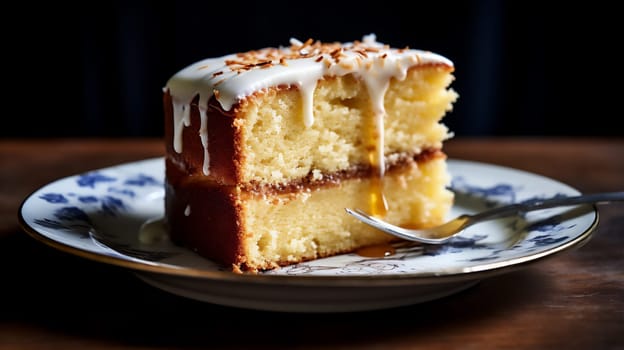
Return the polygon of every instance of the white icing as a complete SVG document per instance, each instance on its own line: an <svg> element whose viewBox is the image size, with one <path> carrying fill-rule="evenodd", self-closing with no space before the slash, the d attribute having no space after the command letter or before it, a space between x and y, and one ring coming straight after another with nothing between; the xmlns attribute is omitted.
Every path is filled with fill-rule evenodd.
<svg viewBox="0 0 624 350"><path fill-rule="evenodd" d="M146 221L141 225L139 230L138 239L141 244L152 244L164 241L168 237L167 233L165 229L165 221L164 217L156 217Z"/></svg>
<svg viewBox="0 0 624 350"><path fill-rule="evenodd" d="M209 161L208 142L207 119L206 108L202 106L199 107L200 115L200 126L199 133L203 149L204 157L203 166L202 170L205 175L209 175Z"/></svg>
<svg viewBox="0 0 624 350"><path fill-rule="evenodd" d="M179 102L177 98L172 98L174 115L174 131L175 129L173 144L175 152L182 153L182 131L184 127L188 127L190 124L190 103Z"/></svg>
<svg viewBox="0 0 624 350"><path fill-rule="evenodd" d="M166 87L172 96L174 117L173 147L176 152L182 152L182 130L190 125L190 105L192 100L199 95L198 104L201 122L199 134L204 151L203 173L209 174L209 158L206 110L209 100L214 96L224 110L229 111L238 102L254 92L276 86L296 86L301 93L303 123L307 128L314 124L313 105L313 96L318 81L325 76L343 76L350 73L361 78L365 82L371 101L378 135L375 154L376 162L382 176L384 168L383 137L385 111L384 106L384 96L391 78L401 80L405 79L408 69L415 65L432 63L453 66L452 62L446 58L434 53L420 50L391 48L377 41L374 33L363 37L362 42L318 45L310 42L303 43L295 38L290 39L291 47L268 48L241 54L235 54L199 61L179 71L167 82ZM251 64L246 67L234 64L233 61Z"/></svg>

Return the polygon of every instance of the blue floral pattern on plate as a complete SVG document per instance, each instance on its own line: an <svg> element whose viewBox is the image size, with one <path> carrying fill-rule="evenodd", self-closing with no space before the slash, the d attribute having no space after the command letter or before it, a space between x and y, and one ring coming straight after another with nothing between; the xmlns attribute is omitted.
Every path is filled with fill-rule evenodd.
<svg viewBox="0 0 624 350"><path fill-rule="evenodd" d="M187 297L221 304L260 309L317 312L325 310L366 310L408 304L442 297L474 284L482 278L505 272L518 265L584 244L590 237L597 224L597 208L589 205L541 210L517 217L486 222L470 227L460 236L445 245L430 246L407 243L396 244L396 254L381 258L367 258L352 253L293 265L255 275L237 274L184 248L174 245L166 238L147 242L140 236L147 226L158 224L164 213L164 158L154 158L119 165L57 180L32 193L23 203L19 213L22 226L32 236L59 249L98 261L132 268L140 278L156 287ZM541 197L577 195L578 191L558 181L524 171L482 163L449 159L449 170L452 176L451 189L456 193L456 200L450 216L476 212L496 206ZM307 290L308 285L324 287Z"/></svg>
<svg viewBox="0 0 624 350"><path fill-rule="evenodd" d="M92 253L113 256L135 262L161 262L167 265L223 271L221 267L165 240L156 244L143 244L138 236L139 228L146 221L163 215L164 177L163 161L159 158L94 171L60 180L42 188L25 201L23 208L24 222L41 235L79 249L86 249ZM567 209L549 209L514 218L480 224L466 230L464 234L445 245L425 246L414 244L403 244L394 255L382 258L364 258L355 254L347 254L290 266L263 273L267 275L316 275L321 276L370 275L438 275L443 271L462 271L466 269L480 269L482 264L500 263L505 265L507 261L550 251L575 239L592 227L596 215L593 207L575 208L586 211L580 215ZM449 159L449 169L453 177L451 189L457 194L452 216L467 212L476 212L490 207L542 197L573 195L579 193L565 184L533 174L491 165Z"/></svg>

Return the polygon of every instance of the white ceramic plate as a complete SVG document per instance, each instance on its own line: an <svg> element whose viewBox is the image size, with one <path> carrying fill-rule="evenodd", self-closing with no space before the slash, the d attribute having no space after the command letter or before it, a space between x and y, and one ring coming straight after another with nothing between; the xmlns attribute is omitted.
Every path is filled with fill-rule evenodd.
<svg viewBox="0 0 624 350"><path fill-rule="evenodd" d="M367 258L352 253L299 264L255 275L233 273L189 250L173 245L166 239L149 241L156 238L164 206L164 158L154 158L97 170L61 179L44 186L27 197L20 208L20 219L23 229L33 237L57 249L96 261L130 268L144 281L163 290L185 297L228 306L275 311L310 312L333 312L370 310L413 304L447 296L469 287L485 278L515 270L528 264L587 242L599 222L596 206L588 205L540 210L520 217L491 221L468 228L463 235L448 244L440 246L412 245L398 248L396 254L382 258ZM524 171L482 163L449 159L449 169L453 177L452 188L456 194L456 201L450 216L480 211L489 207L541 197L578 195L578 191L558 181Z"/></svg>

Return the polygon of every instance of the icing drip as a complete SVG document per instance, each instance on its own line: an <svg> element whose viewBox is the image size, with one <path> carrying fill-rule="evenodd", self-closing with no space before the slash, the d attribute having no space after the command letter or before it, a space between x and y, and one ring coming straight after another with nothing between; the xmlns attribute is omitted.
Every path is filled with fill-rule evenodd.
<svg viewBox="0 0 624 350"><path fill-rule="evenodd" d="M313 101L314 91L318 82L315 78L314 80L310 79L309 81L303 81L298 83L299 90L301 95L302 103L302 107L303 121L305 126L308 127L312 126L314 121L313 110Z"/></svg>
<svg viewBox="0 0 624 350"><path fill-rule="evenodd" d="M174 122L174 134L173 147L176 152L181 153L182 151L182 131L184 127L188 127L190 124L190 103L182 103L173 98Z"/></svg>
<svg viewBox="0 0 624 350"><path fill-rule="evenodd" d="M208 142L207 119L206 108L201 106L199 107L200 117L200 127L199 132L201 143L203 148L204 158L202 170L205 175L209 175L209 167L210 159L209 160Z"/></svg>

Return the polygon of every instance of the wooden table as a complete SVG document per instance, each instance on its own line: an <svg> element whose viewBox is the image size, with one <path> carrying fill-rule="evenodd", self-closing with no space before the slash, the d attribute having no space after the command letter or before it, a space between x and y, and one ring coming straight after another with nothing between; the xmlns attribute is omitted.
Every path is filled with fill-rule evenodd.
<svg viewBox="0 0 624 350"><path fill-rule="evenodd" d="M18 225L17 212L22 200L31 192L56 179L85 171L164 154L164 147L159 139L129 140L107 140L62 139L58 140L0 140L0 348L7 349L204 348L289 348L306 349L327 348L390 349L441 348L477 349L624 349L624 204L616 203L599 207L600 223L594 236L584 247L565 252L517 271L484 280L475 286L452 296L421 304L388 310L356 313L316 314L275 313L238 309L204 303L169 294L146 284L126 269L88 260L52 248L26 235ZM580 139L508 138L468 139L456 138L447 143L446 150L450 157L488 162L522 169L557 179L584 192L624 190L624 139Z"/></svg>

